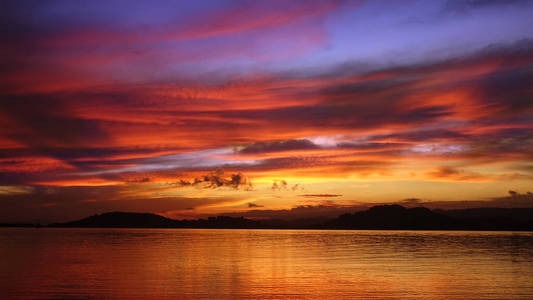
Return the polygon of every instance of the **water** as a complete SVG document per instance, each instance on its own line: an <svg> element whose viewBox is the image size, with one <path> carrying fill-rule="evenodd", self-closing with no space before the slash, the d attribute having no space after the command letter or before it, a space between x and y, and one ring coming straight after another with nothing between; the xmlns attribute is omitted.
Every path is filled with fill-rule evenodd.
<svg viewBox="0 0 533 300"><path fill-rule="evenodd" d="M136 298L276 299L285 298L352 299L533 299L533 233L493 232L445 232L385 231L269 230L133 229L24 229L2 228L0 232L0 298L62 299L113 298L131 299Z"/></svg>

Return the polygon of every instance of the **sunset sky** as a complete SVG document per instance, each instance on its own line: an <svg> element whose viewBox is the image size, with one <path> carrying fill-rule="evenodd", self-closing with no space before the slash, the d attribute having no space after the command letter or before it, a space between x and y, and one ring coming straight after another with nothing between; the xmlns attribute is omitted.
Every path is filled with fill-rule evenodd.
<svg viewBox="0 0 533 300"><path fill-rule="evenodd" d="M231 213L260 218L277 212L326 211L380 203L400 203L433 207L508 206L533 206L533 146L533 1L454 0L442 1L125 1L10 1L2 2L0 42L0 221L66 221L108 211L152 212L179 219Z"/></svg>

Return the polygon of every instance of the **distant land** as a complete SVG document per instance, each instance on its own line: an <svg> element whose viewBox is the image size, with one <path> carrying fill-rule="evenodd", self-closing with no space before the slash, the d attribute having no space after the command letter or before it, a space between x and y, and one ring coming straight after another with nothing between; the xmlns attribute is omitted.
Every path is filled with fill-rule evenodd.
<svg viewBox="0 0 533 300"><path fill-rule="evenodd" d="M42 227L42 225L41 224L25 223L0 223L0 227Z"/></svg>
<svg viewBox="0 0 533 300"><path fill-rule="evenodd" d="M529 231L533 230L533 208L479 208L448 210L433 210L423 207L408 208L398 205L380 205L372 207L367 210L344 214L335 218L323 218L288 220L254 220L241 217L219 216L193 220L174 220L159 215L147 213L113 212L94 215L80 220L63 223L54 223L47 226L51 227L112 228L212 228L273 229L332 229L405 230L525 230Z"/></svg>

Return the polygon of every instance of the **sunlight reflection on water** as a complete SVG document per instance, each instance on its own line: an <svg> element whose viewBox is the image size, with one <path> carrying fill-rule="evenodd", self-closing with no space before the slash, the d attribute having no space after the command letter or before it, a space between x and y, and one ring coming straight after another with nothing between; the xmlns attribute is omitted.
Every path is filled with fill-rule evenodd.
<svg viewBox="0 0 533 300"><path fill-rule="evenodd" d="M166 229L22 229L0 228L0 295L2 299L17 298L73 299L80 298L200 298L212 299L229 298L278 298L415 299L533 299L533 233L514 232L373 231L269 230Z"/></svg>

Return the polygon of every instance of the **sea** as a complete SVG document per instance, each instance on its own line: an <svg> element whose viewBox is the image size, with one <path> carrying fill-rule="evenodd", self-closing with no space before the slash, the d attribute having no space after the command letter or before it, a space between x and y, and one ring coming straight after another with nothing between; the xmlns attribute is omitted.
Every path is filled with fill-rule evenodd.
<svg viewBox="0 0 533 300"><path fill-rule="evenodd" d="M115 229L31 228L0 228L0 299L533 299L533 232L415 231L305 230L219 229Z"/></svg>

